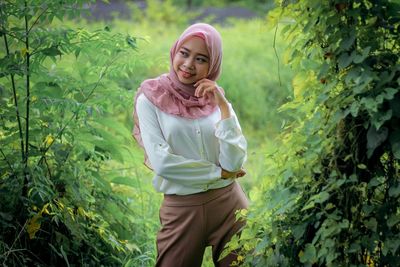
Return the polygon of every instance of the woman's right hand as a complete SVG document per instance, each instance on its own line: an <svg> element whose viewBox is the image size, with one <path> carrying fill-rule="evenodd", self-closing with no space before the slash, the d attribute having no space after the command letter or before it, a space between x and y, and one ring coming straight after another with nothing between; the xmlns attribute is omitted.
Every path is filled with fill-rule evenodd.
<svg viewBox="0 0 400 267"><path fill-rule="evenodd" d="M247 172L243 169L240 169L240 170L236 172L232 172L222 169L221 176L222 179L233 179L243 177L246 173Z"/></svg>

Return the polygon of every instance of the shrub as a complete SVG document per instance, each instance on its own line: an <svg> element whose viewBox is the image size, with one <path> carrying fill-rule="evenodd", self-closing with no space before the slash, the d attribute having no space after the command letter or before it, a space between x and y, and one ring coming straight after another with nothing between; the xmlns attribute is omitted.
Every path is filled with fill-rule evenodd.
<svg viewBox="0 0 400 267"><path fill-rule="evenodd" d="M395 266L400 258L400 213L399 209L400 185L400 108L400 96L399 92L400 80L399 58L400 46L398 36L400 26L399 3L391 1L283 1L282 6L269 15L278 19L283 18L291 23L283 29L293 45L289 51L290 62L299 73L294 81L294 100L280 108L294 115L294 121L282 135L283 145L269 156L267 178L277 182L272 186L263 185L253 193L258 197L247 216L248 224L241 237L232 242L231 248L243 247L241 259L250 266Z"/></svg>

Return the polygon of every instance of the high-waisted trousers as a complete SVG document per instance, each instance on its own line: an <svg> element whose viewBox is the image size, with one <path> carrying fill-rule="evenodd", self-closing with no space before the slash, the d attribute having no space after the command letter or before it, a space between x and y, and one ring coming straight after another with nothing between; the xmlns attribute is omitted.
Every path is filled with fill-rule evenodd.
<svg viewBox="0 0 400 267"><path fill-rule="evenodd" d="M160 215L161 229L158 233L157 238L157 256L156 267L201 267L204 251L207 246L212 246L212 255L215 266L221 267L230 266L232 262L236 260L237 257L234 251L219 261L218 260L227 242L244 226L245 222L236 220L235 211L248 208L248 200L239 184L236 181L226 187L218 189L213 189L205 192L189 195L165 195L160 210Z"/></svg>

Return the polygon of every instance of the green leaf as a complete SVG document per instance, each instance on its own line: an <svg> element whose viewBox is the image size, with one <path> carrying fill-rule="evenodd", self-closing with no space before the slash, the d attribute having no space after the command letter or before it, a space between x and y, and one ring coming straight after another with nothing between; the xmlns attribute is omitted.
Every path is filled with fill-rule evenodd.
<svg viewBox="0 0 400 267"><path fill-rule="evenodd" d="M378 231L377 230L377 226L378 224L376 218L373 217L371 218L367 221L364 221L364 224L366 227L374 232Z"/></svg>
<svg viewBox="0 0 400 267"><path fill-rule="evenodd" d="M352 68L347 74L345 78L345 81L347 85L350 85L351 81L355 81L358 76L359 78L360 74L360 68L356 67L357 68Z"/></svg>
<svg viewBox="0 0 400 267"><path fill-rule="evenodd" d="M373 115L371 120L373 125L378 129L387 121L391 119L392 117L392 109L391 111L390 109L385 112L377 112Z"/></svg>
<svg viewBox="0 0 400 267"><path fill-rule="evenodd" d="M355 253L361 251L361 247L359 243L352 243L349 248L348 252L351 253Z"/></svg>
<svg viewBox="0 0 400 267"><path fill-rule="evenodd" d="M60 250L65 261L68 267L70 267L70 266L67 256L66 252L64 250L62 245L61 244Z"/></svg>
<svg viewBox="0 0 400 267"><path fill-rule="evenodd" d="M389 196L391 197L395 197L399 196L400 192L400 184L396 185L398 186L391 186L389 189Z"/></svg>
<svg viewBox="0 0 400 267"><path fill-rule="evenodd" d="M372 178L368 184L368 188L373 188L378 186L382 184L383 183L382 179L383 181L384 177L374 177L373 180Z"/></svg>
<svg viewBox="0 0 400 267"><path fill-rule="evenodd" d="M48 56L55 56L62 55L62 52L55 46L52 47L43 49L41 52L45 55Z"/></svg>
<svg viewBox="0 0 400 267"><path fill-rule="evenodd" d="M306 229L307 225L307 223L303 223L305 224L297 225L293 226L292 229L293 236L294 236L296 240L299 240L303 235Z"/></svg>
<svg viewBox="0 0 400 267"><path fill-rule="evenodd" d="M103 178L98 172L92 171L91 174L92 175L94 179L93 180L95 183L96 187L101 189L102 192L107 193L112 191L112 189L110 183Z"/></svg>
<svg viewBox="0 0 400 267"><path fill-rule="evenodd" d="M282 175L283 181L288 181L288 179L290 179L293 175L293 171L290 169L286 169L283 173Z"/></svg>
<svg viewBox="0 0 400 267"><path fill-rule="evenodd" d="M383 249L384 247L383 254L386 255L388 254L386 253L390 251L393 255L396 255L396 251L397 251L400 245L400 239L398 238L389 238L384 241Z"/></svg>
<svg viewBox="0 0 400 267"><path fill-rule="evenodd" d="M126 41L130 47L136 50L137 48L137 38L133 37L129 35L128 36L127 34Z"/></svg>
<svg viewBox="0 0 400 267"><path fill-rule="evenodd" d="M387 225L390 227L392 227L399 223L400 221L400 215L398 214L392 214L387 221Z"/></svg>
<svg viewBox="0 0 400 267"><path fill-rule="evenodd" d="M365 47L361 53L362 54L355 55L354 58L353 62L357 64L358 64L364 61L365 59L368 55L371 48L371 47L367 46L369 47Z"/></svg>
<svg viewBox="0 0 400 267"><path fill-rule="evenodd" d="M324 191L320 192L319 194L315 195L309 199L316 201L314 202L316 203L322 203L329 199L330 194L328 192Z"/></svg>
<svg viewBox="0 0 400 267"><path fill-rule="evenodd" d="M357 117L360 106L360 103L356 101L355 101L351 104L350 108L350 112L353 117Z"/></svg>
<svg viewBox="0 0 400 267"><path fill-rule="evenodd" d="M360 169L367 169L367 166L364 164L359 164L356 166Z"/></svg>
<svg viewBox="0 0 400 267"><path fill-rule="evenodd" d="M398 93L398 89L392 88L386 88L385 91L384 95L385 99L389 100L393 99L395 94Z"/></svg>
<svg viewBox="0 0 400 267"><path fill-rule="evenodd" d="M306 205L300 210L303 211L304 211L308 209L316 207L315 206L315 202L314 201L310 201L306 204L308 205Z"/></svg>
<svg viewBox="0 0 400 267"><path fill-rule="evenodd" d="M364 204L362 208L363 212L365 212L366 217L367 216L373 211L374 211L375 207L371 205Z"/></svg>
<svg viewBox="0 0 400 267"><path fill-rule="evenodd" d="M320 69L318 76L318 80L319 79L326 77L327 74L329 70L330 65L325 62L324 62Z"/></svg>
<svg viewBox="0 0 400 267"><path fill-rule="evenodd" d="M347 50L353 45L356 38L356 34L354 32L353 34L349 34L351 35L347 38L342 40L341 45L340 43L340 48L343 50Z"/></svg>
<svg viewBox="0 0 400 267"><path fill-rule="evenodd" d="M111 182L116 184L125 185L133 187L137 187L137 183L136 182L133 178L129 177L120 176L112 179Z"/></svg>
<svg viewBox="0 0 400 267"><path fill-rule="evenodd" d="M81 48L77 48L74 53L76 60L79 56L81 51Z"/></svg>
<svg viewBox="0 0 400 267"><path fill-rule="evenodd" d="M392 147L391 145L392 151L396 159L400 159L400 142L395 142L397 143L392 143Z"/></svg>
<svg viewBox="0 0 400 267"><path fill-rule="evenodd" d="M392 132L389 139L391 144L392 153L394 154L395 158L400 159L400 130L394 130L396 131Z"/></svg>
<svg viewBox="0 0 400 267"><path fill-rule="evenodd" d="M375 149L380 145L387 139L389 130L385 127L383 127L377 131L375 127L376 126L371 125L367 133L367 155L369 159L372 155Z"/></svg>
<svg viewBox="0 0 400 267"><path fill-rule="evenodd" d="M348 54L349 53L343 52L345 53L342 53L338 59L338 64L340 69L346 68L351 63L353 59L353 56Z"/></svg>
<svg viewBox="0 0 400 267"><path fill-rule="evenodd" d="M299 258L300 256L300 262L305 263L314 263L316 260L316 250L314 246L315 245L310 244L306 244L305 249L303 253L300 253Z"/></svg>
<svg viewBox="0 0 400 267"><path fill-rule="evenodd" d="M378 107L377 103L374 98L366 97L365 97L361 99L360 103L369 111L376 112L378 111Z"/></svg>

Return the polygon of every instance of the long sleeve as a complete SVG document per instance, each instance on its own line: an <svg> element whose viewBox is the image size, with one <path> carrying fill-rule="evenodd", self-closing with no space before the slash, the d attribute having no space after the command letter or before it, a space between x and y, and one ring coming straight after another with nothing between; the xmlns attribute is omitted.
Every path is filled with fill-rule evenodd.
<svg viewBox="0 0 400 267"><path fill-rule="evenodd" d="M221 167L229 171L237 171L241 169L243 165L247 158L247 143L245 138L242 133L241 128L236 115L231 107L230 108L232 116L229 118L219 121L216 126L215 136L218 138L220 147L219 160Z"/></svg>
<svg viewBox="0 0 400 267"><path fill-rule="evenodd" d="M140 129L144 147L155 174L174 183L195 188L204 188L204 185L214 182L221 177L221 168L215 164L203 159L190 159L174 153L171 147L166 140L164 136L157 116L156 108L144 95L140 95L137 100L136 109L139 120Z"/></svg>

